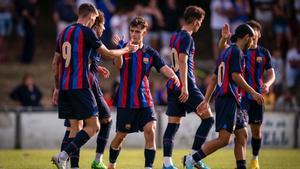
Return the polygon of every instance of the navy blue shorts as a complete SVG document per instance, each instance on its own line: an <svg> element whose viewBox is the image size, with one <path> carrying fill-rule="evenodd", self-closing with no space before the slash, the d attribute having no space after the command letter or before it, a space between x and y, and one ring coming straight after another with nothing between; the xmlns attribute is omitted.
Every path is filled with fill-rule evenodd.
<svg viewBox="0 0 300 169"><path fill-rule="evenodd" d="M136 109L124 108L117 108L117 115L116 130L121 132L130 133L141 131L143 131L144 126L149 122L154 121L156 121L155 112L153 107L149 107L147 108L140 108Z"/></svg>
<svg viewBox="0 0 300 169"><path fill-rule="evenodd" d="M98 109L99 115L99 120L111 117L111 114L110 109L106 102L104 98L98 82L94 82L96 83L93 83L92 87L92 91L95 97Z"/></svg>
<svg viewBox="0 0 300 169"><path fill-rule="evenodd" d="M92 85L92 90L96 100L98 110L99 114L99 121L103 119L111 117L111 113L109 107L106 102L101 91L100 87L97 88L97 86ZM70 123L68 119L66 119L64 123L65 128L66 127L70 127Z"/></svg>
<svg viewBox="0 0 300 169"><path fill-rule="evenodd" d="M222 129L224 129L231 133L235 130L235 128L237 117L238 109L238 105L235 98L232 96L219 96L221 97L217 97L215 101L216 120L216 132L218 132Z"/></svg>
<svg viewBox="0 0 300 169"><path fill-rule="evenodd" d="M167 105L168 105L166 114L169 116L182 117L183 117L186 115L186 111L188 113L192 112L196 112L196 109L199 104L204 100L204 97L200 90L197 88L192 89L194 90L189 90L189 96L188 100L184 103L180 102L178 97L180 96L181 92L181 91L172 90L168 89L168 101Z"/></svg>
<svg viewBox="0 0 300 169"><path fill-rule="evenodd" d="M255 100L251 100L246 98L242 98L241 105L241 109L247 113L249 117L249 124L261 124L263 121L263 117L264 107L263 105L259 105Z"/></svg>
<svg viewBox="0 0 300 169"><path fill-rule="evenodd" d="M59 92L58 105L59 118L62 119L74 119L81 120L86 119L92 116L98 116L98 113L97 106L95 98L90 89L74 89L72 90L60 90Z"/></svg>

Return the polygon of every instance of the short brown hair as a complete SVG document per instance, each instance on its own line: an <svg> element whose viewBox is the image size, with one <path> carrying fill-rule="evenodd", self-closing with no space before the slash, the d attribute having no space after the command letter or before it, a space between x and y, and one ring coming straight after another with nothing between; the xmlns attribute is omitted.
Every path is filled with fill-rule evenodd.
<svg viewBox="0 0 300 169"><path fill-rule="evenodd" d="M251 20L245 23L248 24L250 26L254 29L259 29L257 30L261 31L262 27L260 23L254 20Z"/></svg>
<svg viewBox="0 0 300 169"><path fill-rule="evenodd" d="M96 18L94 25L92 27L93 29L100 26L102 24L104 24L105 20L104 13L100 10L98 10L98 16Z"/></svg>
<svg viewBox="0 0 300 169"><path fill-rule="evenodd" d="M83 18L87 16L92 13L93 14L98 14L96 7L92 4L88 3L82 3L84 4L80 5L78 12L79 17L83 17Z"/></svg>
<svg viewBox="0 0 300 169"><path fill-rule="evenodd" d="M147 22L143 17L139 16L138 16L133 19L131 21L129 25L129 27L136 27L140 26L142 30L143 29L148 27L148 23Z"/></svg>
<svg viewBox="0 0 300 169"><path fill-rule="evenodd" d="M203 17L205 16L205 11L201 8L197 6L189 6L185 9L184 14L184 19L187 24L189 24L193 22L195 20L199 20Z"/></svg>

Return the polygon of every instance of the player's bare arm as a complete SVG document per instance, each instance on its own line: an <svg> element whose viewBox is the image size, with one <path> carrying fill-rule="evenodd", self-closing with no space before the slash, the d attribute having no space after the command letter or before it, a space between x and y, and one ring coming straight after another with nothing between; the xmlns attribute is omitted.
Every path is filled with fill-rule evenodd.
<svg viewBox="0 0 300 169"><path fill-rule="evenodd" d="M60 54L55 52L52 63L52 71L54 75L55 85L52 97L52 103L53 105L57 105L58 96L59 86L59 62Z"/></svg>
<svg viewBox="0 0 300 169"><path fill-rule="evenodd" d="M101 45L97 50L98 53L102 56L107 59L114 59L115 57L119 57L124 54L126 53L133 52L137 50L137 45L134 45L130 43L128 43L125 48L119 49L110 49L112 50L107 49L105 45Z"/></svg>
<svg viewBox="0 0 300 169"><path fill-rule="evenodd" d="M180 76L180 80L182 84L181 93L179 97L179 100L182 102L186 102L188 99L189 95L188 91L187 72L188 71L187 64L188 56L186 54L180 53L179 56L178 61L179 59L179 66Z"/></svg>
<svg viewBox="0 0 300 169"><path fill-rule="evenodd" d="M269 68L271 69L268 69L266 73L267 73L267 78L266 82L262 85L262 91L263 93L267 93L269 92L269 88L275 81L275 72L273 68Z"/></svg>
<svg viewBox="0 0 300 169"><path fill-rule="evenodd" d="M179 87L180 86L180 82L178 78L172 69L166 65L164 66L160 69L160 72L170 79L173 79L175 84L175 85Z"/></svg>
<svg viewBox="0 0 300 169"><path fill-rule="evenodd" d="M241 73L235 72L234 73L233 71L232 76L233 81L247 92L251 94L254 99L255 100L259 103L257 104L262 104L264 103L264 99L262 95L256 92L253 88L248 85L242 76Z"/></svg>
<svg viewBox="0 0 300 169"><path fill-rule="evenodd" d="M209 104L212 94L214 91L216 87L217 80L217 76L214 74L213 74L210 80L210 82L208 86L207 91L206 91L204 100L197 106L197 113L200 114L202 113L200 112L205 112L203 111L209 109Z"/></svg>
<svg viewBox="0 0 300 169"><path fill-rule="evenodd" d="M230 28L228 24L225 24L222 29L221 34L222 35L220 40L219 41L218 46L220 50L223 50L229 47L228 41L231 35L230 30Z"/></svg>
<svg viewBox="0 0 300 169"><path fill-rule="evenodd" d="M113 62L114 66L118 69L122 69L121 68L123 64L123 62L122 57L115 57ZM121 39L120 39L118 35L114 34L112 40L113 45L117 48L118 45L120 41L124 39L124 34Z"/></svg>

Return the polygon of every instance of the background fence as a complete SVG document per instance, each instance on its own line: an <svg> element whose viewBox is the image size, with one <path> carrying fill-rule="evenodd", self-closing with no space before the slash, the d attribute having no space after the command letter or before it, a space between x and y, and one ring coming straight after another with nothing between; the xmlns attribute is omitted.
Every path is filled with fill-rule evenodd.
<svg viewBox="0 0 300 169"><path fill-rule="evenodd" d="M56 109L40 109L42 108L32 109L4 109L0 111L0 148L59 148L65 129L63 125L64 120L58 119L58 117ZM266 112L264 117L263 130L263 147L278 148L300 148L300 130L299 126L300 122L299 114L295 113ZM193 112L184 118L175 139L175 144L176 148L190 148L193 142L194 135L201 121ZM156 109L158 121L157 122L157 144L160 148L162 144L162 137L167 124L167 116L164 114L166 107L157 107ZM132 147L144 147L144 139L143 134L139 133L129 134L125 142L125 146ZM114 136L115 128L116 112L112 111L113 119L113 126L110 134L109 143ZM94 136L85 146L90 148L95 147L96 139ZM209 135L208 140L216 137L217 135L213 127Z"/></svg>

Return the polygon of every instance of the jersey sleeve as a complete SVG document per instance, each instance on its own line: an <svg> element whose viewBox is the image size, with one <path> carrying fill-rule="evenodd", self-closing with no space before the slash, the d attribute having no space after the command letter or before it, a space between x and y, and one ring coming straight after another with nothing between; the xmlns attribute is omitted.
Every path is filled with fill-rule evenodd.
<svg viewBox="0 0 300 169"><path fill-rule="evenodd" d="M55 52L60 53L61 53L60 46L60 40L61 34L57 37L56 41Z"/></svg>
<svg viewBox="0 0 300 169"><path fill-rule="evenodd" d="M218 65L216 65L214 71L214 73L217 77L218 73Z"/></svg>
<svg viewBox="0 0 300 169"><path fill-rule="evenodd" d="M96 36L95 32L94 32L90 29L85 29L85 36L88 43L93 49L97 49L101 46L103 45L103 44L100 39Z"/></svg>
<svg viewBox="0 0 300 169"><path fill-rule="evenodd" d="M153 60L153 65L156 69L158 72L159 72L162 67L166 65L165 64L163 60L161 58L156 50L152 49L151 52L152 52Z"/></svg>
<svg viewBox="0 0 300 169"><path fill-rule="evenodd" d="M179 52L178 51L179 55L181 53L188 55L193 42L192 38L190 36L186 35L183 36L179 38L182 38L180 39L180 43Z"/></svg>
<svg viewBox="0 0 300 169"><path fill-rule="evenodd" d="M265 48L265 53L264 51L266 58L265 70L267 70L273 68L271 60L271 56L270 52L266 49Z"/></svg>
<svg viewBox="0 0 300 169"><path fill-rule="evenodd" d="M242 73L242 67L241 63L242 59L241 53L237 48L233 48L231 52L232 52L231 55L230 62L229 60L230 64L230 72L231 74L235 72L240 73Z"/></svg>

